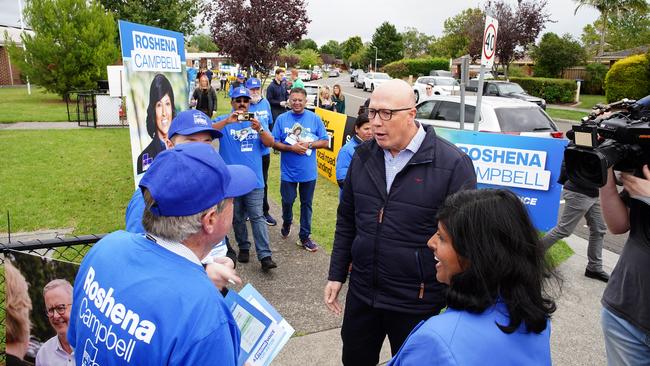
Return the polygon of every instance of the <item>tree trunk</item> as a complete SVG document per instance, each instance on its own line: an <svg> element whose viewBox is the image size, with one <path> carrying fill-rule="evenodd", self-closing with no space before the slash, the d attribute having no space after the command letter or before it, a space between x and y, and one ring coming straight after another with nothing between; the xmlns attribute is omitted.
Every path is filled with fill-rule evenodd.
<svg viewBox="0 0 650 366"><path fill-rule="evenodd" d="M601 35L600 39L598 55L601 56L604 52L604 46L607 27L608 10L604 9L602 13L602 18L603 22L601 30Z"/></svg>

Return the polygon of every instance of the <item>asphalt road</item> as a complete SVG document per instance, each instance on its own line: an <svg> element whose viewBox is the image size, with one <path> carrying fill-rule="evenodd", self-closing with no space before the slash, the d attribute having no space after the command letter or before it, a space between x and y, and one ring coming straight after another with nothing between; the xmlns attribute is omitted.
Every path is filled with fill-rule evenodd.
<svg viewBox="0 0 650 366"><path fill-rule="evenodd" d="M343 73L338 77L318 80L311 82L321 85L327 85L331 87L335 84L340 85L346 97L346 114L352 116L356 116L359 108L372 93L366 92L361 89L356 89L350 81L350 77L348 73ZM605 248L620 255L624 244L628 236L627 234L619 235L614 235L608 232L605 236L604 243ZM583 217L573 233L587 241L589 237L589 230ZM556 121L557 127L565 133L571 128L572 124L568 122ZM560 214L562 211L564 203L561 201Z"/></svg>

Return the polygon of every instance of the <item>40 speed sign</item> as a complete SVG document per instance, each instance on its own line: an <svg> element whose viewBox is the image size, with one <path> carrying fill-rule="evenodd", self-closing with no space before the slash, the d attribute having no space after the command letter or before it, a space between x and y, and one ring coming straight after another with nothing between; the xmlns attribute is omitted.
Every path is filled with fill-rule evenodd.
<svg viewBox="0 0 650 366"><path fill-rule="evenodd" d="M481 65L491 68L493 66L496 50L497 33L498 27L498 22L496 19L486 15L486 20L485 24L482 50Z"/></svg>

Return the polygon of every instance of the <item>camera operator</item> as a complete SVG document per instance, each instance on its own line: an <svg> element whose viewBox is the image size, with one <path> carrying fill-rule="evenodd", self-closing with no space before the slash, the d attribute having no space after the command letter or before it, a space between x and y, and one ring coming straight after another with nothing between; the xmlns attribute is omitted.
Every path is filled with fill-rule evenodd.
<svg viewBox="0 0 650 366"><path fill-rule="evenodd" d="M650 170L644 164L640 178L628 173L621 173L621 181L625 190L620 194L618 193L612 168L608 170L607 182L600 190L601 203L605 221L611 233L618 234L630 231L628 239L603 295L602 302L602 320L608 363L610 365L648 365L650 357L650 284Z"/></svg>

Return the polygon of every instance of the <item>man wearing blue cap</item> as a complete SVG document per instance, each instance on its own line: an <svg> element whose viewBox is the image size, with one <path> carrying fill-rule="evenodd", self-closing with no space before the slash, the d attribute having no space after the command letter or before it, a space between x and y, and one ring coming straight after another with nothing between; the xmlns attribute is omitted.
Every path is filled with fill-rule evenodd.
<svg viewBox="0 0 650 366"><path fill-rule="evenodd" d="M307 98L305 89L299 88L293 88L290 93L289 100L292 110L278 116L273 128L274 148L281 151L281 187L283 224L281 230L281 235L286 239L290 233L293 217L292 207L299 189L300 197L300 228L298 245L311 252L318 250L318 246L310 237L311 232L312 202L317 176L316 154L315 149L326 148L329 141L327 133L321 118L314 113L305 109Z"/></svg>
<svg viewBox="0 0 650 366"><path fill-rule="evenodd" d="M269 127L269 131L272 130L272 113L270 104L268 100L262 96L261 87L261 81L256 78L251 78L246 81L245 85L249 90L251 98L249 109L249 111L255 113L256 118ZM267 225L272 226L277 225L277 221L269 214L270 207L268 203L268 188L267 184L268 176L268 171L270 164L270 147L264 147L262 154L262 170L264 181L264 189L263 212Z"/></svg>
<svg viewBox="0 0 650 366"><path fill-rule="evenodd" d="M232 81L229 92L229 97L230 95L232 99L233 92L236 88L243 87L245 83L245 77L242 73L238 73L236 77L236 79L233 83Z"/></svg>
<svg viewBox="0 0 650 366"><path fill-rule="evenodd" d="M244 263L249 261L251 243L248 238L248 233L246 223L246 216L250 221L258 259L261 263L262 269L266 271L277 267L276 263L272 260L267 226L263 211L264 188L265 184L262 166L262 156L267 147L273 145L273 138L268 129L268 119L258 120L256 114L248 112L251 98L248 89L242 86L234 89L231 94L232 113L223 115L216 118L213 127L224 133L219 144L219 152L228 164L242 164L251 168L256 174L256 188L249 193L235 199L233 224L235 235L239 248L238 261Z"/></svg>
<svg viewBox="0 0 650 366"><path fill-rule="evenodd" d="M146 235L119 231L109 234L92 247L81 263L75 282L68 335L69 343L75 348L76 364L109 365L121 364L144 365L205 365L209 364L236 365L240 347L240 334L232 314L208 277L199 259L206 256L215 242L221 241L230 229L232 220L232 198L248 193L254 188L255 174L245 166L227 166L214 148L202 143L187 143L162 152L156 158L140 182L146 205L143 220Z"/></svg>

